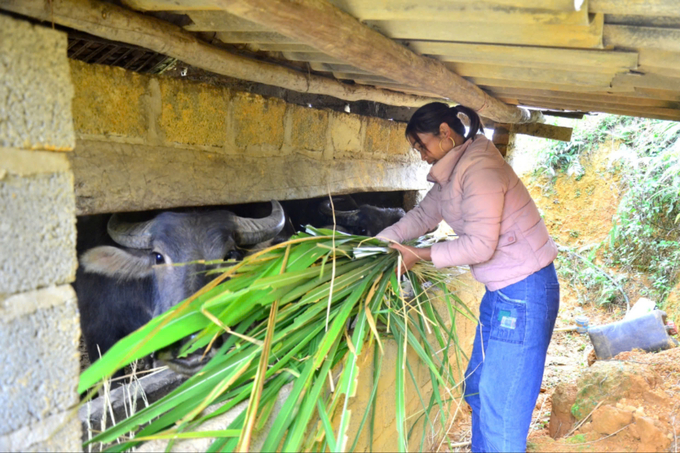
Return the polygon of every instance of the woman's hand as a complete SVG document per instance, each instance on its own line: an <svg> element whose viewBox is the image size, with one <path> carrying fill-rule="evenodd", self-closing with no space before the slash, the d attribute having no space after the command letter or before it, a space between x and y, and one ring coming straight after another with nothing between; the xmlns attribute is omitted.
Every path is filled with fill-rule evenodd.
<svg viewBox="0 0 680 453"><path fill-rule="evenodd" d="M400 273L404 274L412 268L418 261L422 260L431 261L431 248L419 248L408 246L393 242L389 247L398 250L402 256L402 268Z"/></svg>

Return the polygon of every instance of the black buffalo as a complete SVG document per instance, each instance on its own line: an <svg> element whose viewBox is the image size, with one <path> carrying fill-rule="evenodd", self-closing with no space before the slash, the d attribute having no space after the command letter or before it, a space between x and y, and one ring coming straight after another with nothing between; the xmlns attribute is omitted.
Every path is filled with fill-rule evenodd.
<svg viewBox="0 0 680 453"><path fill-rule="evenodd" d="M331 206L331 200L327 199L321 202L318 208L323 217L325 225L332 224L333 211L335 215L335 223L340 230L351 234L367 236L374 236L384 229L400 220L405 215L405 211L400 208L383 208L365 204L359 205L350 197L344 196L342 197L333 197L333 203Z"/></svg>
<svg viewBox="0 0 680 453"><path fill-rule="evenodd" d="M81 255L75 286L80 313L81 327L91 363L116 342L203 287L212 277L203 272L210 268L201 262L237 258L241 253L236 246L252 246L274 238L284 227L285 217L281 205L273 200L270 216L260 219L244 218L224 210L199 213L184 213L164 212L149 221L132 223L123 222L119 216L113 215L107 225L107 232L117 246L106 245L91 248ZM186 265L172 266L180 263L191 263Z"/></svg>

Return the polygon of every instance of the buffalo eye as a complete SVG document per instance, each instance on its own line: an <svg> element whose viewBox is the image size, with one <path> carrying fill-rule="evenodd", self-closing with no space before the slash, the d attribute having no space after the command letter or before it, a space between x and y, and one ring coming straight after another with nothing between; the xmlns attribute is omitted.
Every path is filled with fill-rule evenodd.
<svg viewBox="0 0 680 453"><path fill-rule="evenodd" d="M226 255L225 260L230 260L232 259L236 260L240 260L244 257L240 251L233 249L235 250L230 250Z"/></svg>
<svg viewBox="0 0 680 453"><path fill-rule="evenodd" d="M164 256L159 253L155 252L151 254L153 255L152 256L156 265L164 264L165 262Z"/></svg>

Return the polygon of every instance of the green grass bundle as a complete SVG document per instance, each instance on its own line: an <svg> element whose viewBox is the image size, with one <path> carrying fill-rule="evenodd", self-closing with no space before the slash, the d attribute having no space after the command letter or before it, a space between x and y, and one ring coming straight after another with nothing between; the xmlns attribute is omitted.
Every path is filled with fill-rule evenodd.
<svg viewBox="0 0 680 453"><path fill-rule="evenodd" d="M246 257L243 261L220 269L217 278L199 292L119 342L81 375L78 392L83 393L123 366L195 333L180 353L187 354L212 346L215 339L226 332L230 334L201 372L192 377L168 395L91 439L88 443L109 443L109 451L123 451L150 439L216 438L209 451L248 451L253 431L269 417L281 387L292 382L291 393L276 416L262 451L353 450L363 429L368 427L371 440L377 388L381 366L382 337L393 337L397 343L396 419L400 450L407 451L409 431L415 422L430 426L446 423L446 416L433 417L438 412L445 414L459 380L458 373L462 365L450 362L451 351L459 351L454 323L458 312L472 319L470 311L445 287L448 276L422 264L408 274L415 296L405 296L394 272L400 255L375 239L341 234L310 228L286 242ZM355 439L346 439L350 415L348 407L358 373L358 356L371 347L377 347L370 400L365 414L351 414L362 419ZM433 390L431 396L419 395L423 408L421 418L407 420L404 397L406 380L413 379L412 364L405 358L410 348L429 371ZM199 424L226 412L247 400L249 406L222 431L195 432ZM450 321L447 325L430 300L435 287L441 289L437 297L445 303ZM333 390L329 390L329 373L342 368ZM204 409L218 402L223 405L206 416Z"/></svg>

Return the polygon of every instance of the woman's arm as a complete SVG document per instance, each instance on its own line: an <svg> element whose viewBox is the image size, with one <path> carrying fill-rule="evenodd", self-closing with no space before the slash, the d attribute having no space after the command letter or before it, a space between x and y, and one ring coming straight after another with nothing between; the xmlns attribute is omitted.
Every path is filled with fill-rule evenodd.
<svg viewBox="0 0 680 453"><path fill-rule="evenodd" d="M412 239L416 238L435 228L442 221L441 211L439 208L439 200L441 193L438 186L436 184L427 194L423 200L413 209L406 214L400 221L378 233L375 237L392 242L396 242L400 243Z"/></svg>

